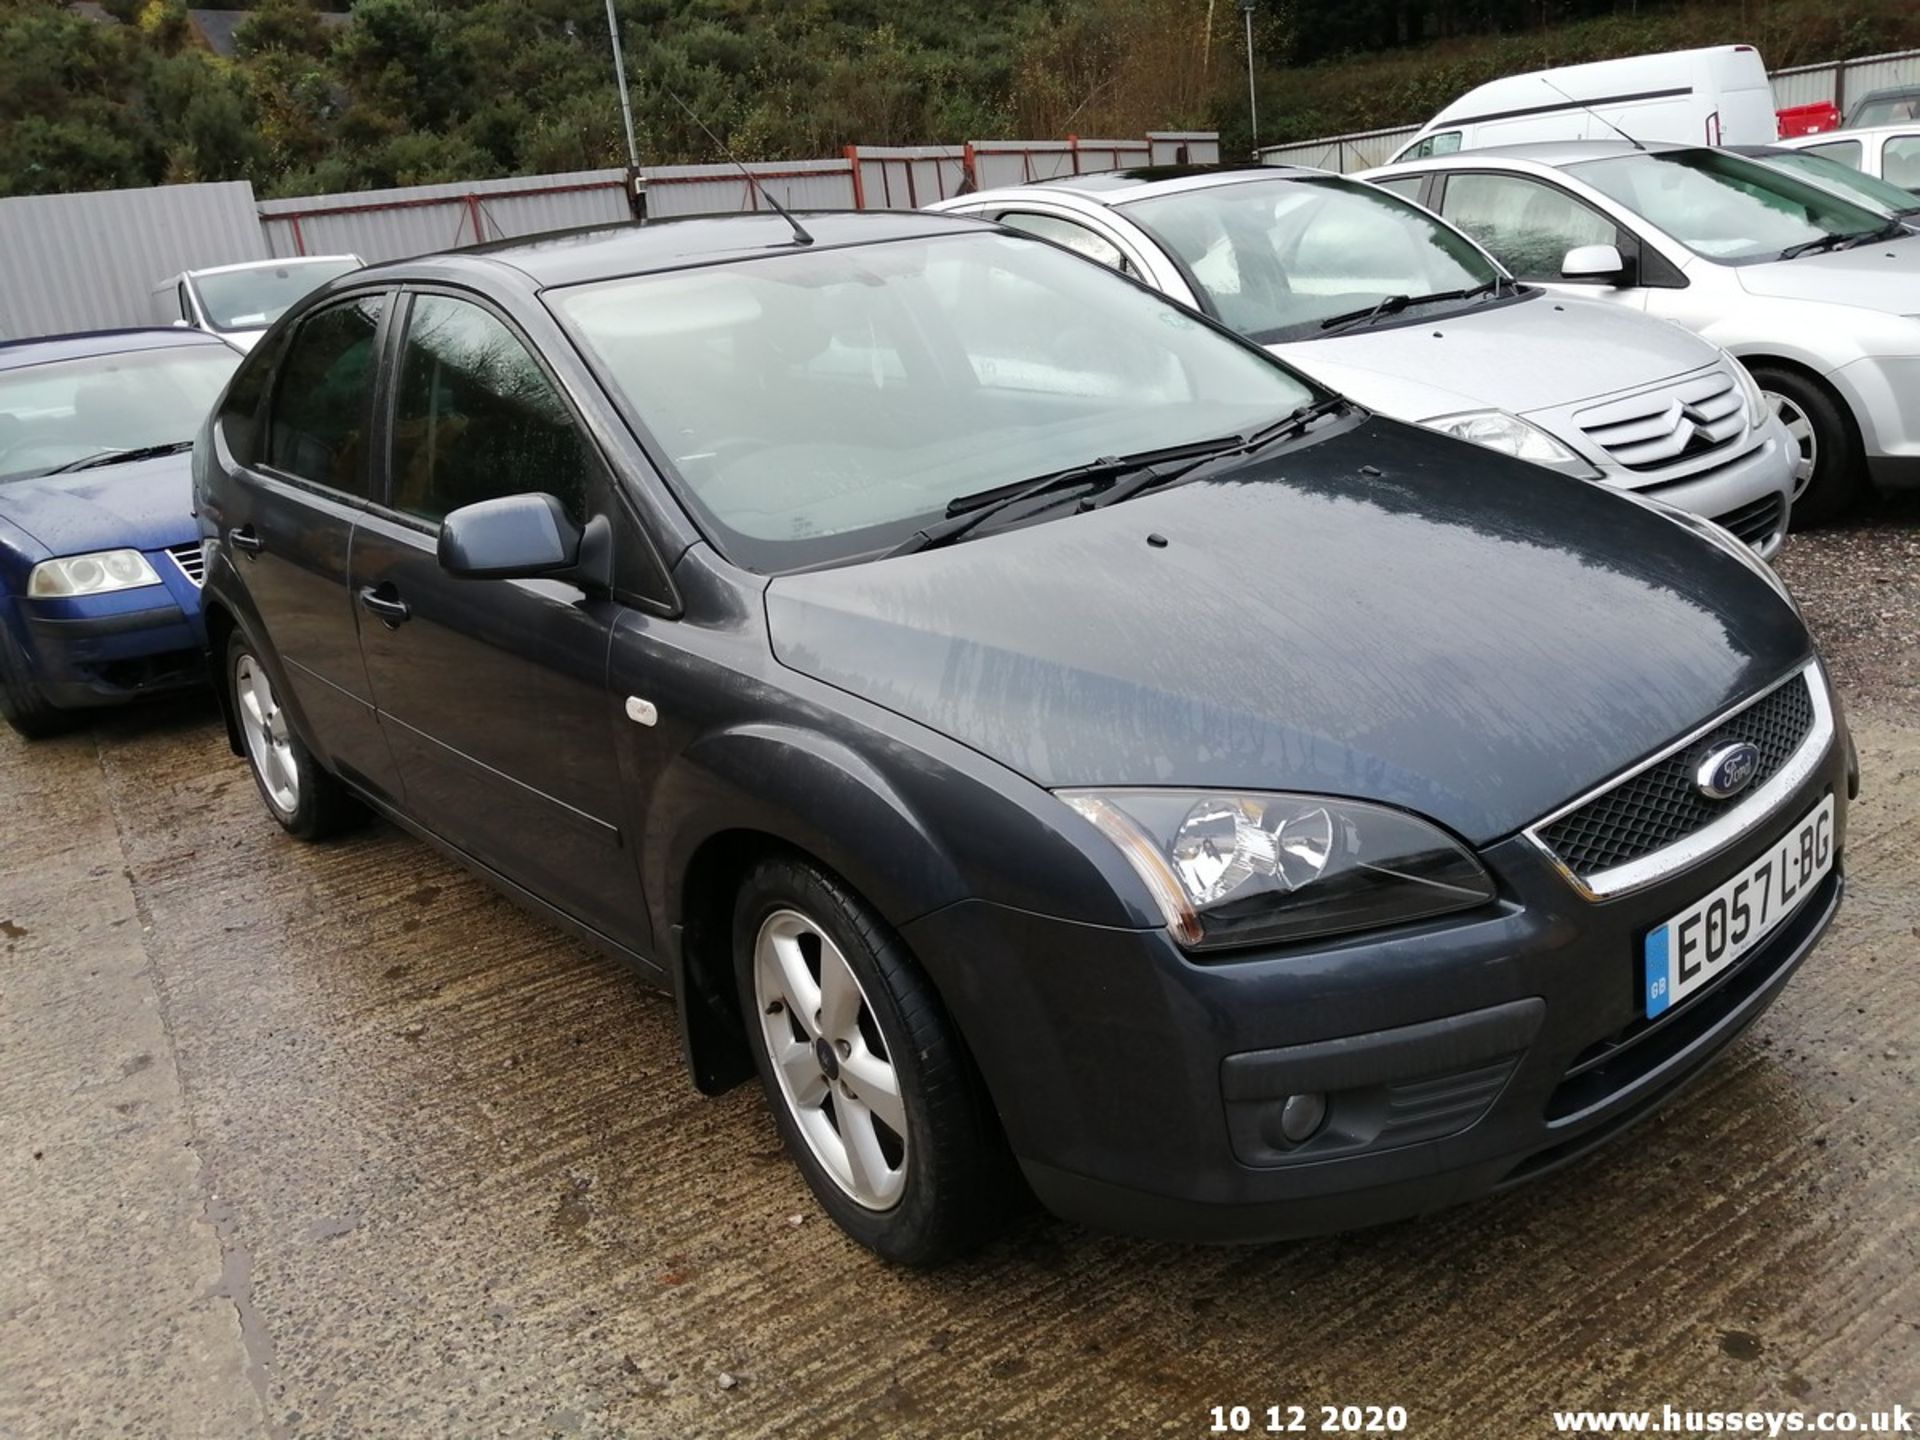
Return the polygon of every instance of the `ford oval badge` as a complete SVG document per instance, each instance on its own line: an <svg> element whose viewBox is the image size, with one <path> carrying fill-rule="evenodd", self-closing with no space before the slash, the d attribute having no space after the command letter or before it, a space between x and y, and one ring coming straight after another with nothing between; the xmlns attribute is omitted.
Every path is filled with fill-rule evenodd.
<svg viewBox="0 0 1920 1440"><path fill-rule="evenodd" d="M1695 774L1696 785L1702 795L1715 800L1729 799L1747 788L1757 773L1761 757L1758 747L1748 742L1739 742L1714 749L1703 759Z"/></svg>

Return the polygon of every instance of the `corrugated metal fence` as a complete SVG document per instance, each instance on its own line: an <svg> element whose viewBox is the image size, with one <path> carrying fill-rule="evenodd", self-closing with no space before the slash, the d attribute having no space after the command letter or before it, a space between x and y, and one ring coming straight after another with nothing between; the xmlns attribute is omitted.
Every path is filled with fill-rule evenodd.
<svg viewBox="0 0 1920 1440"><path fill-rule="evenodd" d="M149 322L154 319L153 286L187 268L267 258L268 252L250 186L242 181L62 196L22 197L0 201L0 339Z"/></svg>
<svg viewBox="0 0 1920 1440"><path fill-rule="evenodd" d="M1769 72L1776 110L1830 101L1843 111L1874 88L1920 83L1920 49L1798 67ZM1422 124L1346 134L1267 147L1258 152L1263 163L1307 166L1347 173L1384 164L1409 140L1420 132Z"/></svg>
<svg viewBox="0 0 1920 1440"><path fill-rule="evenodd" d="M371 262L508 237L626 220L632 215L625 170L611 169L256 202L244 182L0 200L0 339L152 320L151 287L179 270L243 260L352 252ZM1216 161L1219 138L1210 132L1155 132L1140 140L1079 140L911 147L850 146L836 158L751 164L748 169L783 205L796 210L911 209L960 193L970 177L975 188L1139 164ZM735 165L643 167L647 214L655 218L756 210L763 202Z"/></svg>

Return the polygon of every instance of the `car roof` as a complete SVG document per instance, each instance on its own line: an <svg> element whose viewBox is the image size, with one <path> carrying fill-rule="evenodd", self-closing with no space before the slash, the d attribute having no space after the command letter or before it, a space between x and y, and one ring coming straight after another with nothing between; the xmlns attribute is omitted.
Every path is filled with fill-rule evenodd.
<svg viewBox="0 0 1920 1440"><path fill-rule="evenodd" d="M1069 196L1099 206L1122 206L1138 198L1206 189L1249 181L1341 178L1329 172L1298 165L1230 164L1145 167L1059 177L984 190L942 203L957 206L983 198L998 199L1038 193Z"/></svg>
<svg viewBox="0 0 1920 1440"><path fill-rule="evenodd" d="M197 329L170 326L111 329L0 342L0 370L8 370L57 361L103 355L189 346L233 348L219 337Z"/></svg>
<svg viewBox="0 0 1920 1440"><path fill-rule="evenodd" d="M795 216L816 242L809 250L795 245L790 225L777 215L766 213L620 223L498 241L415 258L378 264L331 283L329 289L384 278L403 279L410 275L470 276L504 267L520 272L538 287L546 288L753 258L775 252L801 253L989 228L976 219L915 211L865 211L861 212L806 212Z"/></svg>
<svg viewBox="0 0 1920 1440"><path fill-rule="evenodd" d="M359 257L345 253L329 255L309 255L285 257L269 257L255 260L236 262L224 265L192 268L179 273L190 276L205 276L250 270L283 268L318 263L359 262Z"/></svg>

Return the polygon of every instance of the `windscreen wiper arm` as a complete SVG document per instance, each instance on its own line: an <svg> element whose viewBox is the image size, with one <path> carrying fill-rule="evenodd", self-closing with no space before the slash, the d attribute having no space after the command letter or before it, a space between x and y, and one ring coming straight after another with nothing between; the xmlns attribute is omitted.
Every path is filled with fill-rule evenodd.
<svg viewBox="0 0 1920 1440"><path fill-rule="evenodd" d="M1320 329L1325 330L1368 324L1385 314L1396 314L1414 305L1473 298L1484 293L1495 292L1505 283L1505 277L1497 276L1491 280L1472 287L1416 296L1402 294L1386 296L1371 308L1354 310L1326 318L1320 322Z"/></svg>
<svg viewBox="0 0 1920 1440"><path fill-rule="evenodd" d="M1278 421L1248 434L1241 443L1226 450L1190 461L1171 470L1148 467L1133 477L1117 482L1099 496L1082 499L1082 509L1103 508L1126 501L1142 493L1171 484L1212 461L1230 456L1251 454L1281 439L1301 435L1317 420L1347 408L1351 403L1341 396L1332 396L1297 409Z"/></svg>
<svg viewBox="0 0 1920 1440"><path fill-rule="evenodd" d="M1184 460L1202 460L1237 448L1245 443L1243 436L1235 435L1126 456L1109 456L1024 481L956 497L947 504L943 519L921 529L880 557L888 558L954 543L991 519L1022 504L1083 485L1100 483L1142 468Z"/></svg>
<svg viewBox="0 0 1920 1440"><path fill-rule="evenodd" d="M1788 260L1809 254L1841 248L1866 236L1852 234L1830 234L1783 248L1778 258Z"/></svg>
<svg viewBox="0 0 1920 1440"><path fill-rule="evenodd" d="M1870 232L1859 233L1848 238L1840 248L1849 249L1862 244L1875 243L1895 238L1908 232L1906 224L1897 216L1880 229Z"/></svg>
<svg viewBox="0 0 1920 1440"><path fill-rule="evenodd" d="M103 450L56 467L44 473L51 474L71 473L109 464L127 463L177 453L191 448L194 442L185 440L132 448Z"/></svg>

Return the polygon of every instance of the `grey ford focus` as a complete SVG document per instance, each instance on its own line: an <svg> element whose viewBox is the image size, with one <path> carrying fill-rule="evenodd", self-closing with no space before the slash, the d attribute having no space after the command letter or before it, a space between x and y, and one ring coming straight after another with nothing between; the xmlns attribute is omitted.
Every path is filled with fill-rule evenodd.
<svg viewBox="0 0 1920 1440"><path fill-rule="evenodd" d="M1578 1158L1665 1101L1771 1003L1836 913L1855 763L1835 698L1793 602L1754 554L1715 525L1355 408L1203 317L1046 242L956 217L865 215L691 221L560 235L378 266L335 280L278 321L240 367L195 447L209 645L232 741L281 827L317 841L373 811L446 851L538 912L625 958L676 999L691 1080L711 1094L759 1074L784 1143L834 1220L886 1258L930 1265L978 1240L1028 1191L1061 1216L1141 1234L1250 1241L1385 1221L1520 1182Z"/></svg>

